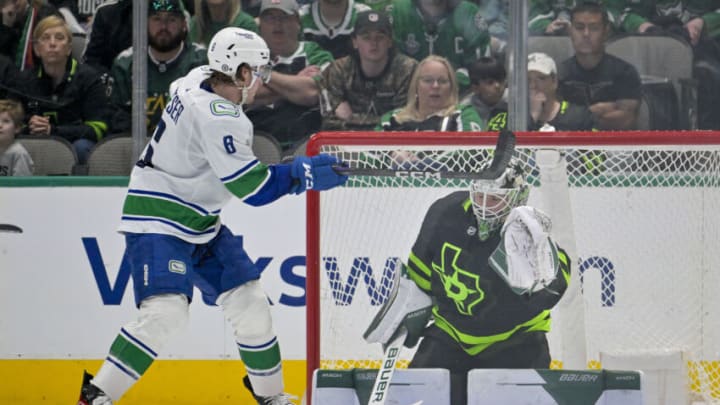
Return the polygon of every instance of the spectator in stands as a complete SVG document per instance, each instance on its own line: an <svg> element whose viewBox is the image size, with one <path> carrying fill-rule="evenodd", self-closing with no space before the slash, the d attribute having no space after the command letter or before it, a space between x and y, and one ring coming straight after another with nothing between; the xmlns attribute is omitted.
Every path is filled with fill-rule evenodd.
<svg viewBox="0 0 720 405"><path fill-rule="evenodd" d="M472 106L486 125L485 130L492 131L498 131L507 128L508 113L507 96L507 72L502 62L495 58L491 57L481 57L469 67L470 88L472 92L463 102Z"/></svg>
<svg viewBox="0 0 720 405"><path fill-rule="evenodd" d="M319 106L319 90L315 80L334 59L331 54L312 41L299 41L301 26L298 12L299 8L295 0L262 0L259 22L260 34L266 42L270 50L272 73L258 90L253 106L247 112L248 118L253 122L255 130L267 133L275 137L285 150L289 150L297 143L304 141L307 136L317 132L321 126L322 118Z"/></svg>
<svg viewBox="0 0 720 405"><path fill-rule="evenodd" d="M96 11L99 7L105 3L110 2L110 0L50 0L48 2L55 6L59 10L66 9L75 21L86 33L89 29ZM63 13L72 29L72 23L67 19L68 15Z"/></svg>
<svg viewBox="0 0 720 405"><path fill-rule="evenodd" d="M568 35L568 30L570 26L570 12L577 2L574 0L530 0L530 5L528 26L530 35Z"/></svg>
<svg viewBox="0 0 720 405"><path fill-rule="evenodd" d="M104 73L109 73L115 58L118 54L132 45L132 0L118 0L112 2L108 2L97 8L87 40L87 45L83 55L84 62Z"/></svg>
<svg viewBox="0 0 720 405"><path fill-rule="evenodd" d="M321 90L321 105L323 112L323 130L349 129L354 130L371 130L377 126L383 113L405 106L411 76L417 64L415 60L394 50L392 38L392 24L385 13L368 10L358 13L352 37L352 45L355 51L350 55L336 60L323 73L319 83Z"/></svg>
<svg viewBox="0 0 720 405"><path fill-rule="evenodd" d="M211 38L221 29L227 27L237 27L246 29L254 32L258 32L258 27L253 17L242 10L239 0L195 0L195 14L190 21L190 33L189 37L190 41L206 46L209 44Z"/></svg>
<svg viewBox="0 0 720 405"><path fill-rule="evenodd" d="M10 58L5 55L0 54L0 98L10 98L17 99L21 93L16 89L20 82L18 79L20 72L19 71Z"/></svg>
<svg viewBox="0 0 720 405"><path fill-rule="evenodd" d="M508 0L483 0L475 2L478 4L480 12L487 22L489 35L493 38L497 38L506 41L508 36L509 18L509 7Z"/></svg>
<svg viewBox="0 0 720 405"><path fill-rule="evenodd" d="M324 49L328 51L337 59L350 54L353 48L351 40L351 36L356 19L357 13L371 9L367 5L351 0L317 0L305 5L300 10L300 18L304 40L316 42Z"/></svg>
<svg viewBox="0 0 720 405"><path fill-rule="evenodd" d="M570 38L575 52L574 56L562 62L559 69L560 94L564 100L589 107L600 130L626 130L635 128L641 94L641 81L637 70L630 64L605 52L605 43L610 31L609 19L604 7L595 2L584 2L571 10Z"/></svg>
<svg viewBox="0 0 720 405"><path fill-rule="evenodd" d="M38 22L45 17L54 14L59 14L56 8L40 0L0 0L0 12L2 15L2 24L0 24L0 53L5 55L12 59L20 70L32 68L35 64L36 58L33 54L33 46L29 39Z"/></svg>
<svg viewBox="0 0 720 405"><path fill-rule="evenodd" d="M15 100L0 99L0 176L31 176L33 173L33 162L29 153L16 138L23 126L24 112L21 104Z"/></svg>
<svg viewBox="0 0 720 405"><path fill-rule="evenodd" d="M698 83L698 128L703 129L720 129L720 115L717 111L720 100L720 10L717 1L705 0L671 1L667 0L655 1L641 0L633 1L609 0L608 7L612 14L616 16L616 24L621 32L657 35L671 34L684 39L693 47L694 58L693 65L694 70L693 75Z"/></svg>
<svg viewBox="0 0 720 405"><path fill-rule="evenodd" d="M67 23L59 16L52 15L39 21L33 33L34 48L40 62L34 69L23 72L21 87L25 95L25 107L29 117L26 130L30 135L53 135L62 137L72 143L77 153L80 164L85 163L91 149L108 131L107 119L109 112L107 89L101 78L101 74L91 67L80 63L71 56L71 34Z"/></svg>
<svg viewBox="0 0 720 405"><path fill-rule="evenodd" d="M528 62L527 66L528 72L529 108L531 118L528 130L553 131L589 131L594 129L593 116L588 107L558 99L557 92L558 87L557 70L554 60L545 53L533 53L528 56Z"/></svg>
<svg viewBox="0 0 720 405"><path fill-rule="evenodd" d="M458 80L462 89L469 87L469 79L463 70L480 57L490 55L490 39L486 20L475 4L465 0L454 1L446 0L394 0L391 17L396 48L409 56L419 60L433 54L445 57L458 72Z"/></svg>
<svg viewBox="0 0 720 405"><path fill-rule="evenodd" d="M430 55L418 63L409 85L406 106L384 114L377 129L385 131L480 131L485 125L473 107L469 105L459 104L458 85L453 67L447 59L436 55Z"/></svg>
<svg viewBox="0 0 720 405"><path fill-rule="evenodd" d="M685 37L693 46L697 46L704 34L716 40L720 39L720 10L716 1L708 0L688 0L684 1L658 0L636 0L632 1L622 0L606 0L608 10L614 18L619 31L630 33L655 33L666 30Z"/></svg>
<svg viewBox="0 0 720 405"><path fill-rule="evenodd" d="M148 42L147 93L146 106L148 136L154 130L167 103L170 99L169 86L176 79L185 75L194 68L207 63L207 50L200 45L186 41L187 29L185 14L179 0L153 0L148 2ZM112 119L112 132L129 132L131 127L132 82L133 48L131 47L121 53L114 62L111 70L112 84L111 100L117 111Z"/></svg>

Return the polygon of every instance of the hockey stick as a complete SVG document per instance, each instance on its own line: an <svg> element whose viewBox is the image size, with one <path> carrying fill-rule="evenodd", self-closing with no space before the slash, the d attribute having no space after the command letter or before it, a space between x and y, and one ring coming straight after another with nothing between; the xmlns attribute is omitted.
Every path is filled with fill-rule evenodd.
<svg viewBox="0 0 720 405"><path fill-rule="evenodd" d="M404 330L388 344L383 357L381 366L379 370L372 388L368 405L384 405L386 400L395 366L404 342L408 332Z"/></svg>
<svg viewBox="0 0 720 405"><path fill-rule="evenodd" d="M17 233L21 233L23 232L22 228L19 227L15 225L9 224L0 224L0 232Z"/></svg>
<svg viewBox="0 0 720 405"><path fill-rule="evenodd" d="M494 179L500 176L507 166L514 151L515 145L515 137L514 133L508 130L504 130L499 133L492 162L489 168L480 172L461 172L430 170L376 169L378 168L364 168L350 167L338 165L332 167L339 174L351 176L369 176L392 177L428 178L445 179L466 179L473 180Z"/></svg>

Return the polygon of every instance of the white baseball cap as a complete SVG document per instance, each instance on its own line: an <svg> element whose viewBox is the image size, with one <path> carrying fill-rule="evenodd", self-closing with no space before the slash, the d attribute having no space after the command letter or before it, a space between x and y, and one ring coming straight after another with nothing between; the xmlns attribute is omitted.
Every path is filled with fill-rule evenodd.
<svg viewBox="0 0 720 405"><path fill-rule="evenodd" d="M531 53L528 57L528 62L527 67L528 71L536 71L546 75L555 75L557 72L555 61L548 55L544 53Z"/></svg>

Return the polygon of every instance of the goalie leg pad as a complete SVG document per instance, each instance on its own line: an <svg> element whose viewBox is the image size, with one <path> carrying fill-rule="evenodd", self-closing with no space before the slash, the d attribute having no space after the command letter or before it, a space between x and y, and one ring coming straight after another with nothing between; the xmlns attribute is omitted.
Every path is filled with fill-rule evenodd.
<svg viewBox="0 0 720 405"><path fill-rule="evenodd" d="M432 299L411 280L403 275L396 280L393 291L388 299L380 309L363 335L364 339L370 343L381 343L384 347L403 331L407 331L407 336L404 342L405 347L412 347L416 345L431 315Z"/></svg>

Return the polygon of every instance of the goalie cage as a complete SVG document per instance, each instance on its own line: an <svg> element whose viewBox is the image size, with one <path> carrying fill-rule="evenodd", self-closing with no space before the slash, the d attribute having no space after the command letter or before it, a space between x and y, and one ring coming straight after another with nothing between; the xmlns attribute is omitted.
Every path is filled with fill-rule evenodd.
<svg viewBox="0 0 720 405"><path fill-rule="evenodd" d="M528 166L531 189L529 204L549 211L553 217L553 235L570 253L573 265L570 288L553 312L553 324L549 339L554 368L601 369L600 358L647 358L682 352L682 371L673 383L685 391L684 399L720 404L720 214L720 132L559 132L555 133L518 133L515 155ZM321 193L311 192L307 197L307 381L311 385L313 369L379 368L383 353L379 345L368 345L361 335L392 288L392 274L405 262L429 204L452 190L468 189L468 179L440 179L423 171L446 170L474 173L491 155L498 133L429 133L338 132L317 134L308 145L308 154L331 153L353 167L408 170L395 177L351 176L345 186ZM535 156L538 149L556 149L564 156L568 167L561 177L540 181ZM415 351L404 349L398 367L406 367ZM420 157L413 164L399 161L400 151ZM644 365L625 362L624 366L642 370ZM557 215L566 210L573 215Z"/></svg>

